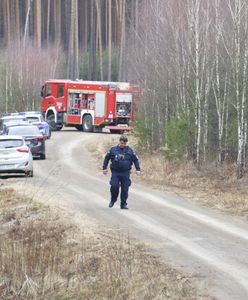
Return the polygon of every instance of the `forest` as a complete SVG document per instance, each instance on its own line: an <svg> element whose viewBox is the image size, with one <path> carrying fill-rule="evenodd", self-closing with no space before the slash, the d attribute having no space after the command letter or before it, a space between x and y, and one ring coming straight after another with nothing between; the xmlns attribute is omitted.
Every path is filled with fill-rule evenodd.
<svg viewBox="0 0 248 300"><path fill-rule="evenodd" d="M129 81L139 85L142 92L137 108L135 127L135 133L144 149L151 152L160 151L165 158L178 163L193 161L198 169L210 164L220 169L225 163L235 165L237 178L242 178L246 172L247 158L247 126L248 112L247 107L248 85L247 79L248 49L248 0L242 0L55 0L1 0L0 8L0 112L8 112L31 109L40 109L40 88L44 80L51 78L61 78L118 81Z"/></svg>

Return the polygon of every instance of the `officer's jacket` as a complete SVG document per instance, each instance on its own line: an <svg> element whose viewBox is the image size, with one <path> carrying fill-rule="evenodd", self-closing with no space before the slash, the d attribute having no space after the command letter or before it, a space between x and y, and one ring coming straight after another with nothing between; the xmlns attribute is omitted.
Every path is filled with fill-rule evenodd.
<svg viewBox="0 0 248 300"><path fill-rule="evenodd" d="M133 150L128 146L121 148L120 148L119 145L112 147L107 153L104 159L103 165L103 169L107 169L108 164L109 160L111 160L111 164L110 166L111 170L120 171L127 171L131 169L133 162L137 171L141 170L140 169L139 160L137 156Z"/></svg>

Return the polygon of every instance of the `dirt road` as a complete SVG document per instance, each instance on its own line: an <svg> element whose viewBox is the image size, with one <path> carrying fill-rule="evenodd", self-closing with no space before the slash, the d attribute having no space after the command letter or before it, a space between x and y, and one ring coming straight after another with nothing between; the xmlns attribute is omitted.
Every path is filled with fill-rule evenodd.
<svg viewBox="0 0 248 300"><path fill-rule="evenodd" d="M203 289L208 289L210 294L218 299L231 299L248 300L248 224L246 220L225 215L221 213L197 207L186 200L136 184L132 184L129 197L129 210L120 210L118 202L112 209L108 208L109 198L109 176L103 176L100 167L96 168L86 147L87 142L96 139L100 139L107 135L91 133L84 133L71 129L66 129L59 132L54 132L51 139L47 143L47 157L46 161L34 160L35 174L34 178L19 182L20 189L25 190L25 184L31 184L35 197L42 198L44 202L63 207L74 212L81 212L105 226L130 233L130 235L150 245L154 252L159 253L162 258L204 280L205 283Z"/></svg>

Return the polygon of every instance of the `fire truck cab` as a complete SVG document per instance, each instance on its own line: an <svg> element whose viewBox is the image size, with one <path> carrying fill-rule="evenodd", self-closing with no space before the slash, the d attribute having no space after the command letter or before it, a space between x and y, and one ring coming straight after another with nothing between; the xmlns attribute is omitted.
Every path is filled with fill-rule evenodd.
<svg viewBox="0 0 248 300"><path fill-rule="evenodd" d="M115 82L87 81L79 80L75 81L67 80L57 80L47 80L42 87L41 93L42 101L42 112L52 131L53 130L60 130L64 125L69 126L73 126L80 130L87 132L101 132L103 128L107 128L113 133L119 133L125 130L130 130L129 122L133 119L134 104L135 100L138 96L139 90L138 86L125 82Z"/></svg>

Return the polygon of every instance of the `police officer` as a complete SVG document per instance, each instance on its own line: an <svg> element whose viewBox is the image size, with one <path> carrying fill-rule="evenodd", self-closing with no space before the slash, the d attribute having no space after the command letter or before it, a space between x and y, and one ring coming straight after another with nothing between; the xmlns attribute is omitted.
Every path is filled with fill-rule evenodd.
<svg viewBox="0 0 248 300"><path fill-rule="evenodd" d="M119 144L111 148L107 153L104 159L103 166L103 174L106 175L107 173L107 168L109 160L111 160L110 168L112 174L110 183L111 187L110 186L111 196L111 200L108 207L112 207L117 200L119 193L119 188L121 185L121 209L128 209L127 202L129 186L131 185L130 175L130 171L134 162L136 170L136 174L140 176L140 167L139 160L137 156L133 150L127 145L128 139L126 136L121 136L119 140Z"/></svg>

